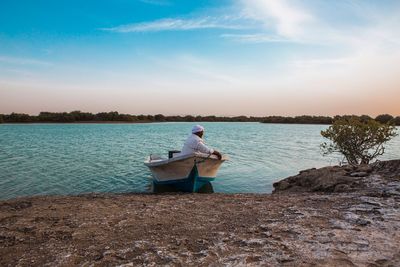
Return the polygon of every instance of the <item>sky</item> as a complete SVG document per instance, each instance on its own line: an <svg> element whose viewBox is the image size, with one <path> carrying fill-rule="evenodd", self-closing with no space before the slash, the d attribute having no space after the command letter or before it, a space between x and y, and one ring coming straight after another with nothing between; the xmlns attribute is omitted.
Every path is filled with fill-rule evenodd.
<svg viewBox="0 0 400 267"><path fill-rule="evenodd" d="M138 114L248 116L271 116L366 114L373 116L385 113L400 116L400 1L394 0L203 0L112 0L61 1L45 0L1 0L0 8L0 113L20 113L37 114L42 111L60 112L78 110L90 112L117 111L121 113Z"/></svg>

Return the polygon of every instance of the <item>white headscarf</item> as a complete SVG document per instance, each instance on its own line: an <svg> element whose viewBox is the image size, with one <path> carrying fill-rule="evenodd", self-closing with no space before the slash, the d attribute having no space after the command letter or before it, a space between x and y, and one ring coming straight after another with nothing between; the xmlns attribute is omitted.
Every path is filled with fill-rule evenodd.
<svg viewBox="0 0 400 267"><path fill-rule="evenodd" d="M192 132L193 134L196 133L204 131L204 127L200 125L195 125L194 127L193 125Z"/></svg>

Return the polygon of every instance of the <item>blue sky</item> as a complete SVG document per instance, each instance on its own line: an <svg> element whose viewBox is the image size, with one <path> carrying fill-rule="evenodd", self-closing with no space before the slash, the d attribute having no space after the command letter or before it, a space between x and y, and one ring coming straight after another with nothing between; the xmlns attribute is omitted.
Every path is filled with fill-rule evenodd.
<svg viewBox="0 0 400 267"><path fill-rule="evenodd" d="M189 1L156 0L82 1L15 1L2 0L0 7L0 113L21 112L35 114L41 111L64 111L79 110L95 112L114 110L135 114L185 114L246 115L290 115L313 114L317 115L390 113L399 116L400 74L397 65L400 59L400 1L343 0L339 1L317 0L253 0Z"/></svg>

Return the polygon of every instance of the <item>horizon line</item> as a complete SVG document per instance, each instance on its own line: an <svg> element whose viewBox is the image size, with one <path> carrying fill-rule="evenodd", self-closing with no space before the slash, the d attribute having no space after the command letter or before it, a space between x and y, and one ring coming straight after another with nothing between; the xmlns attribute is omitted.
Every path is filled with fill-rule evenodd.
<svg viewBox="0 0 400 267"><path fill-rule="evenodd" d="M66 113L70 113L75 112L95 114L104 113L109 113L116 112L120 115L141 116L152 116L161 115L167 117L173 117L177 116L184 117L188 116L197 117L208 117L212 116L217 117L225 117L229 118L238 117L248 117L248 118L252 117L256 118L273 117L297 117L306 116L321 117L325 117L346 116L368 116L372 118L376 118L377 116L384 115L389 115L393 117L393 118L400 117L400 115L395 115L388 113L381 113L375 116L368 114L340 114L330 115L312 114L290 115L279 115L275 114L267 115L242 115L244 114L236 115L219 115L211 114L205 115L181 114L176 114L168 115L161 113L146 113L148 114L142 113L137 114L127 113L122 113L116 110L94 112L78 110L74 110L70 111L41 111L35 114L29 113L20 112L2 113L0 111L0 115L22 114L32 116L38 116L42 113L51 113L55 114Z"/></svg>

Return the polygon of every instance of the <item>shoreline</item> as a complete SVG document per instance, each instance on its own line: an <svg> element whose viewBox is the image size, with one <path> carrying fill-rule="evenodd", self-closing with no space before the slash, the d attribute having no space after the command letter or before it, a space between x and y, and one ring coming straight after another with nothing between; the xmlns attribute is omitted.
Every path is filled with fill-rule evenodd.
<svg viewBox="0 0 400 267"><path fill-rule="evenodd" d="M0 125L4 125L27 124L145 124L150 123L148 124L155 123L255 123L268 124L291 125L330 125L332 124L316 123L279 123L252 121L192 121L137 121L131 122L127 121L82 121L78 122L10 122L0 123Z"/></svg>
<svg viewBox="0 0 400 267"><path fill-rule="evenodd" d="M24 197L0 201L0 266L80 265L84 266L95 265L101 266L116 265L126 266L145 265L197 266L222 265L253 265L308 266L312 265L363 266L400 265L400 252L398 246L400 240L400 160L391 160L357 168L336 166L302 171L297 175L282 180L274 184L275 192L271 194L226 194L222 193L202 194L168 193L157 194L143 193L103 193L72 196L42 196Z"/></svg>
<svg viewBox="0 0 400 267"><path fill-rule="evenodd" d="M0 123L0 125L6 125L25 124L139 124L144 123L142 124L151 123L160 123L162 122L143 121L132 122L126 121L81 121L79 122L10 122Z"/></svg>
<svg viewBox="0 0 400 267"><path fill-rule="evenodd" d="M151 115L143 115L121 114L118 112L107 112L93 113L77 111L70 112L41 112L37 115L33 115L22 113L0 114L0 123L142 123L181 122L189 122L193 123L210 122L255 122L269 124L324 125L331 125L336 119L354 117L361 119L375 120L380 123L390 123L394 125L400 126L400 116L394 116L387 114L382 114L373 118L367 115L337 115L333 116L313 115L287 116L279 116L275 115L263 116L252 116L242 115L236 116L194 115L165 115L161 114Z"/></svg>
<svg viewBox="0 0 400 267"><path fill-rule="evenodd" d="M328 126L332 124L320 123L293 123L271 122L247 121L190 121L138 121L132 122L126 121L82 121L80 122L6 122L0 123L0 125L29 125L52 124L67 124L65 125L72 124L143 124L166 123L194 123L192 124L201 123L253 123L271 125L269 124L278 125L321 125ZM400 128L400 124L398 124L393 126L397 127L395 128Z"/></svg>

